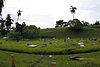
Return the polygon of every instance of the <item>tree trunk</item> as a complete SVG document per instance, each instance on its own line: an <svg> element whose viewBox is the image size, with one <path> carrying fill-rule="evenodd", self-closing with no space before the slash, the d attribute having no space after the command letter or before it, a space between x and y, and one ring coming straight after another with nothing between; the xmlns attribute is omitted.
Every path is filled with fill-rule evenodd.
<svg viewBox="0 0 100 67"><path fill-rule="evenodd" d="M73 21L74 19L74 12L73 14Z"/></svg>

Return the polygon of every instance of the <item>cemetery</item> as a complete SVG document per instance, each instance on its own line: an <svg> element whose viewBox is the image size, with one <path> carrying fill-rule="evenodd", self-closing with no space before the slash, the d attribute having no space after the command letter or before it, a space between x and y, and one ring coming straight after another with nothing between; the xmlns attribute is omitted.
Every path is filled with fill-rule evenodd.
<svg viewBox="0 0 100 67"><path fill-rule="evenodd" d="M91 64L95 65L97 65L93 67L99 67L100 64L98 63L100 60L99 61L100 49L100 42L97 42L100 40L99 37L96 41L94 40L88 40L88 38L77 38L73 39L75 38L69 38L71 39L67 38L66 39L64 38L43 38L40 40L41 39L37 39L27 40L29 41L22 40L18 42L17 41L13 41L5 39L0 39L0 54L4 55L7 54L6 57L8 58L6 62L5 61L6 60L4 60L0 61L0 62L4 63L3 64L1 64L2 67L3 65L4 64L5 67L11 67L11 54L14 54L16 61L15 59L15 63L16 67L20 67L21 65L25 67L31 67L29 66L33 67L31 66L38 67L51 67L54 65L51 63L55 63L54 66L56 65L56 67L61 67L62 64L62 67L69 66L67 67L74 66L76 62L76 66L81 67L83 67L80 65L84 65L83 66L84 67L85 64L86 65L85 67L91 66ZM0 58L4 58L6 56L0 56ZM23 64L23 59L26 62L24 63ZM27 56L27 60L26 58ZM5 62L1 62L3 61ZM18 60L19 59L21 60ZM19 62L21 63L18 63Z"/></svg>
<svg viewBox="0 0 100 67"><path fill-rule="evenodd" d="M100 10L98 9L100 5L98 4L99 0L94 1L82 0L68 0L70 1L64 0L0 0L0 67L100 67L100 21L99 14ZM77 7L71 5L75 5L75 3ZM77 8L79 12L76 12ZM97 5L93 4L96 3Z"/></svg>

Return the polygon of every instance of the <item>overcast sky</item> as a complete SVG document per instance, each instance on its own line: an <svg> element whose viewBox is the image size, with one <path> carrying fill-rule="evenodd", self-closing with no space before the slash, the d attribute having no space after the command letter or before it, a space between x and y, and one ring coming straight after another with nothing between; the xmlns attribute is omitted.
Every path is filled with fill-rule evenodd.
<svg viewBox="0 0 100 67"><path fill-rule="evenodd" d="M100 0L6 0L5 5L5 7L3 9L3 17L5 18L7 14L11 14L12 17L16 22L17 18L17 12L19 9L23 11L21 16L20 17L19 21L20 21L21 24L24 20L25 21L27 25L36 25L38 27L44 28L48 28L55 27L56 21L58 20L62 20L67 21L72 19L72 14L71 14L69 9L71 5L75 7L77 7L76 14L75 13L75 18L77 18L81 20L81 21L83 20L87 21L91 23L93 23L97 20L100 20Z"/></svg>

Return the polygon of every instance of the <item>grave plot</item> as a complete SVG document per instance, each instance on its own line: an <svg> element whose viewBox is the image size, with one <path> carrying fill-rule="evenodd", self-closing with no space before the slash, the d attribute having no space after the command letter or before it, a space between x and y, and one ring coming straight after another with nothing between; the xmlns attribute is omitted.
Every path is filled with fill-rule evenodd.
<svg viewBox="0 0 100 67"><path fill-rule="evenodd" d="M87 53L79 54L65 55L48 55L40 62L42 63L39 63L35 66L38 67L53 67L51 66L60 67L85 67L83 66L88 67L93 67L91 66L95 67L99 67L100 66L100 62L99 64L100 60L99 57L100 59L99 53L100 55L100 52L95 52L93 53Z"/></svg>
<svg viewBox="0 0 100 67"><path fill-rule="evenodd" d="M15 66L16 67L29 67L34 66L45 56L41 55L27 54L23 53L17 53L4 51L0 51L0 67L14 67ZM12 66L12 65L13 65L13 66Z"/></svg>
<svg viewBox="0 0 100 67"><path fill-rule="evenodd" d="M0 41L1 42L0 47L1 50L7 50L19 52L34 53L40 54L38 53L45 54L55 54L53 53L58 54L66 54L69 53L67 54L72 53L79 53L84 52L82 53L87 52L94 52L92 51L96 52L94 51L99 51L100 49L99 50L100 46L99 48L100 43L98 41L100 40L96 41L86 41L86 39L71 39L66 42L64 42L64 39L56 39L52 40L52 38L50 39L41 39L41 41L38 41L39 39L27 41L22 40L24 41L15 42L17 41L6 41L4 40Z"/></svg>

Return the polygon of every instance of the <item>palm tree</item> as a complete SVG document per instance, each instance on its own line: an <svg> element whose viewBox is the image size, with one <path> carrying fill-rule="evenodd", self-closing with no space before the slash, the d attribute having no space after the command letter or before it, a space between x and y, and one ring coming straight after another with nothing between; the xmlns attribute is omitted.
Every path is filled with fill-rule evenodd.
<svg viewBox="0 0 100 67"><path fill-rule="evenodd" d="M18 23L19 17L20 15L21 17L21 12L23 11L19 10L18 9L17 16L18 16L17 21Z"/></svg>
<svg viewBox="0 0 100 67"><path fill-rule="evenodd" d="M6 20L5 24L8 32L9 32L10 27L11 29L11 24L14 24L12 22L15 20L11 19L11 18L10 14L8 14Z"/></svg>
<svg viewBox="0 0 100 67"><path fill-rule="evenodd" d="M4 29L5 25L4 24L5 20L2 18L1 17L0 24L1 22L0 28L1 30Z"/></svg>
<svg viewBox="0 0 100 67"><path fill-rule="evenodd" d="M0 16L2 16L2 7L4 7L4 1L6 0L0 0Z"/></svg>
<svg viewBox="0 0 100 67"><path fill-rule="evenodd" d="M78 8L71 6L70 11L73 15L73 21L74 19L75 10Z"/></svg>

